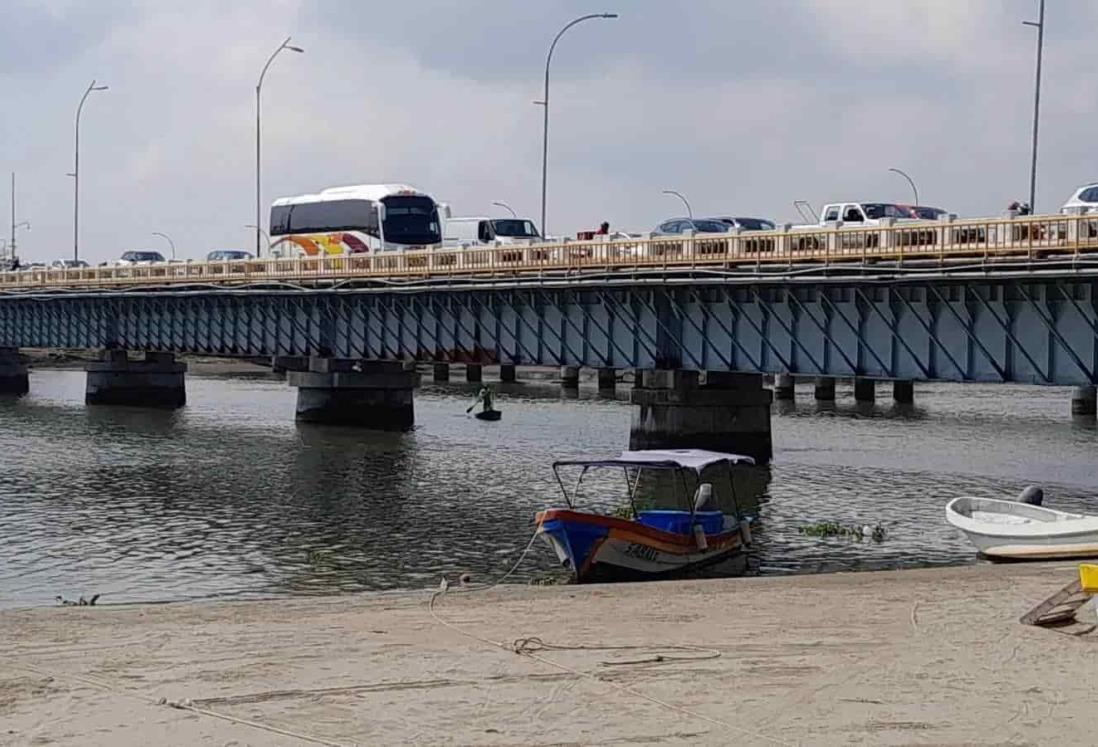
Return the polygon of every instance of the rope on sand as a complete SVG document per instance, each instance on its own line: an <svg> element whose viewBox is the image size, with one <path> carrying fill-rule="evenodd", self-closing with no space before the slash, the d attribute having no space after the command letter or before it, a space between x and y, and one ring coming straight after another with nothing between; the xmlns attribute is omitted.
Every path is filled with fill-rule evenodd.
<svg viewBox="0 0 1098 747"><path fill-rule="evenodd" d="M7 662L12 666L38 675L55 679L66 679L90 686L147 705L165 706L188 711L264 731L327 747L347 747L345 744L303 733L281 728L194 706L190 700L170 701L163 697L156 700L129 692L101 679L78 674L54 672L25 662Z"/></svg>
<svg viewBox="0 0 1098 747"><path fill-rule="evenodd" d="M615 664L639 663L657 663L674 659L693 660L717 658L721 655L718 650L679 646L627 646L595 645L559 646L545 643L536 637L526 637L517 639L511 644L489 639L442 619L435 610L436 601L451 590L445 584L431 595L428 604L428 612L437 623L466 637L507 652L526 657L578 677L587 679L599 684L608 685L621 693L644 700L664 708L740 734L785 747L795 747L794 744L731 724L725 721L667 702L623 684L600 678L595 675L552 660L538 654L537 650L608 650L632 648L641 648L667 650L694 650L704 655L693 657L669 657L640 660L635 662L602 662L603 666ZM489 590L499 585L517 569L527 555L538 535L536 531L514 565L500 578L489 584L473 587L463 587L455 590L458 594Z"/></svg>

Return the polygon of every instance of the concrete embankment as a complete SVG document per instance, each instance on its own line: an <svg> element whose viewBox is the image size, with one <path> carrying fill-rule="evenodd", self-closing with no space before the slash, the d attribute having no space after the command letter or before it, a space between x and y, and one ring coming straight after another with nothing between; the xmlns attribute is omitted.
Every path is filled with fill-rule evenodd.
<svg viewBox="0 0 1098 747"><path fill-rule="evenodd" d="M1095 635L1076 637L1019 624L1018 616L1074 578L1075 565L1059 563L594 587L509 587L478 593L448 593L438 599L432 617L424 594L132 606L64 607L0 612L0 744L126 745L261 744L466 744L485 745L612 744L815 745L876 744L1094 744L1098 718L1094 673ZM513 640L535 636L547 645L522 655L509 650Z"/></svg>

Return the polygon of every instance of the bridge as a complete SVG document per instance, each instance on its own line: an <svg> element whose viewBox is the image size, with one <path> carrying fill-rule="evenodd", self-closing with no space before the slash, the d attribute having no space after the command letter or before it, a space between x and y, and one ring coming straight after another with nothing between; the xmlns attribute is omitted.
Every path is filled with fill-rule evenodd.
<svg viewBox="0 0 1098 747"><path fill-rule="evenodd" d="M1076 411L1093 415L1098 366L1098 217L1057 215L998 220L926 222L676 237L660 237L215 263L192 262L0 273L0 389L26 391L28 377L15 352L21 347L100 349L105 359L89 366L87 402L178 406L184 402L184 367L172 358L177 353L278 358L291 363L290 384L297 387L300 420L403 429L413 423L414 362L500 364L508 378L516 365L562 366L571 377L578 367L642 370L634 393L633 445L677 445L729 449L770 458L769 393L760 375L778 375L777 395L788 394L792 376L819 378L823 398L833 377L853 377L858 396L871 399L874 379L898 382L897 395L908 399L911 381L1010 382L1077 386ZM145 360L131 360L125 351L145 351Z"/></svg>

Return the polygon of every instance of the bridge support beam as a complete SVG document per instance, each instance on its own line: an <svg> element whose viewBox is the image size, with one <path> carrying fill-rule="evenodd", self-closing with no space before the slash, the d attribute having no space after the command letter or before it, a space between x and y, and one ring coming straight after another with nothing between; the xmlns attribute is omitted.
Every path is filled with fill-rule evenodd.
<svg viewBox="0 0 1098 747"><path fill-rule="evenodd" d="M271 361L271 367L274 374L284 374L288 371L299 371L308 370L308 356L272 356Z"/></svg>
<svg viewBox="0 0 1098 747"><path fill-rule="evenodd" d="M876 381L872 379L854 378L854 397L856 402L867 403L871 403L875 402L876 394Z"/></svg>
<svg viewBox="0 0 1098 747"><path fill-rule="evenodd" d="M793 375L786 373L775 374L773 387L774 399L782 401L795 399L795 385Z"/></svg>
<svg viewBox="0 0 1098 747"><path fill-rule="evenodd" d="M446 362L437 362L433 364L433 381L437 383L446 383L450 381L450 364Z"/></svg>
<svg viewBox="0 0 1098 747"><path fill-rule="evenodd" d="M912 404L914 400L914 385L912 380L897 380L893 382L893 398L896 403L901 404Z"/></svg>
<svg viewBox="0 0 1098 747"><path fill-rule="evenodd" d="M1098 388L1092 385L1075 387L1072 394L1071 407L1072 415L1077 416L1087 416L1092 417L1098 415Z"/></svg>
<svg viewBox="0 0 1098 747"><path fill-rule="evenodd" d="M814 394L816 401L831 402L835 401L835 379L832 377L818 377L815 382Z"/></svg>
<svg viewBox="0 0 1098 747"><path fill-rule="evenodd" d="M599 368L597 372L597 386L599 394L612 395L616 392L616 370L612 368Z"/></svg>
<svg viewBox="0 0 1098 747"><path fill-rule="evenodd" d="M513 364L501 364L500 369L500 379L501 383L514 383L517 379L517 367Z"/></svg>
<svg viewBox="0 0 1098 747"><path fill-rule="evenodd" d="M465 370L466 380L469 383L480 383L483 379L483 369L481 364L468 363Z"/></svg>
<svg viewBox="0 0 1098 747"><path fill-rule="evenodd" d="M0 395L19 395L26 394L29 390L29 380L27 368L20 358L18 348L0 348Z"/></svg>
<svg viewBox="0 0 1098 747"><path fill-rule="evenodd" d="M87 373L85 402L89 405L109 405L174 409L186 405L185 376L187 365L176 361L173 353L146 352L143 360L130 360L125 350L108 350L100 361L87 364Z"/></svg>
<svg viewBox="0 0 1098 747"><path fill-rule="evenodd" d="M296 419L301 422L359 427L368 429L392 431L410 429L414 424L413 390L418 382L418 375L400 362L360 361L324 358L311 358L309 372L289 372L287 382L298 389L296 412Z"/></svg>
<svg viewBox="0 0 1098 747"><path fill-rule="evenodd" d="M580 371L579 367L573 366L562 366L560 370L560 377L562 389L579 389L579 379Z"/></svg>
<svg viewBox="0 0 1098 747"><path fill-rule="evenodd" d="M630 436L630 447L634 449L669 448L697 448L748 455L760 463L768 463L772 456L770 412L772 393L763 386L762 375L708 372L704 377L697 372L677 370L644 370L630 396L634 406Z"/></svg>

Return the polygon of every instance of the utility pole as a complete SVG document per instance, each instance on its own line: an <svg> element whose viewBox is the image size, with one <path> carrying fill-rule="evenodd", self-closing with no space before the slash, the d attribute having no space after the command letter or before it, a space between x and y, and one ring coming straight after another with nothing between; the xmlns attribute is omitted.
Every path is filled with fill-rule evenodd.
<svg viewBox="0 0 1098 747"><path fill-rule="evenodd" d="M1043 48L1043 37L1045 22L1045 0L1039 0L1039 17L1037 22L1023 21L1024 24L1037 28L1037 47L1033 122L1029 205L1032 215L1037 213L1035 197L1037 170L1038 137Z"/></svg>

